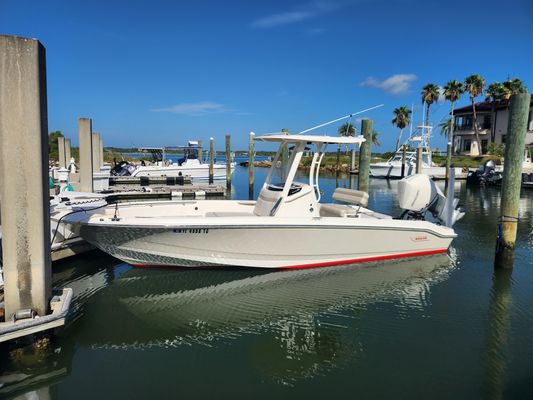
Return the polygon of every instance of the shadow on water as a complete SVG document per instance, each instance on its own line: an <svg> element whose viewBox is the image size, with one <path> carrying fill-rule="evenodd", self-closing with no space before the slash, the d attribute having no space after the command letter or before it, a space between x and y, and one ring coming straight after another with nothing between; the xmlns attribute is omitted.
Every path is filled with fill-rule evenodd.
<svg viewBox="0 0 533 400"><path fill-rule="evenodd" d="M55 275L55 283L73 287L75 294L73 314L67 327L40 353L30 348L17 348L8 355L6 363L2 362L0 396L14 395L31 391L36 393L70 375L73 359L79 347L103 351L163 349L187 349L193 347L225 347L233 342L252 336L262 338L250 356L265 378L275 383L289 385L298 380L322 375L331 369L341 367L364 351L364 326L356 322L376 302L393 302L406 312L410 309L423 309L428 301L431 286L448 278L456 263L446 255L379 264L363 264L305 270L279 271L235 270L156 270L136 269L97 253L74 267L59 268Z"/></svg>

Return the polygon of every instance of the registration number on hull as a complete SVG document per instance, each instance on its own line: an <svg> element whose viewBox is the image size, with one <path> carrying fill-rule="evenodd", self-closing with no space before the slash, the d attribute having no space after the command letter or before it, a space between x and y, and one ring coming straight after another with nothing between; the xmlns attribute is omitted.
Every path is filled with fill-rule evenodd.
<svg viewBox="0 0 533 400"><path fill-rule="evenodd" d="M207 228L177 228L172 230L174 233L183 234L205 234L209 233L209 229Z"/></svg>

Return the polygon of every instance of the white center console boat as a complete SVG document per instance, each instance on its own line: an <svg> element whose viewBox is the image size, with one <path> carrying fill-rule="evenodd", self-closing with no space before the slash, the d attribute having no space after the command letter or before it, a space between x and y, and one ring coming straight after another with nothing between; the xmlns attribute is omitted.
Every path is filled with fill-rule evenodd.
<svg viewBox="0 0 533 400"><path fill-rule="evenodd" d="M321 196L318 184L318 172L327 144L362 144L364 137L341 137L275 134L255 137L259 141L279 143L279 148L267 178L256 201L222 200L201 200L112 204L90 215L79 216L71 215L66 216L83 238L102 250L132 265L193 267L202 266L233 266L267 268L306 268L445 253L456 235L451 226L464 214L457 209L457 201L444 198L443 194L426 175L414 175L399 182L399 204L405 211L397 218L375 212L367 208L368 193L348 189L337 189L332 197L340 203L325 204L320 202ZM307 183L294 180L302 156L308 145L315 148ZM277 175L281 151L292 147L287 175L277 181ZM424 216L430 216L434 222L426 221Z"/></svg>

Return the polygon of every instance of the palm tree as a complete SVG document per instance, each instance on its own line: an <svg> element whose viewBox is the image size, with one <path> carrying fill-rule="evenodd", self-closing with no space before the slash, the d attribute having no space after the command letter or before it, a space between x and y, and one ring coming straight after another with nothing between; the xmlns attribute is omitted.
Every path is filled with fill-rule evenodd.
<svg viewBox="0 0 533 400"><path fill-rule="evenodd" d="M462 83L456 80L450 80L444 87L444 96L446 100L451 102L451 108L450 119L448 133L448 143L447 166L447 170L449 170L449 163L451 163L452 148L454 129L454 110L455 102L458 101L465 90Z"/></svg>
<svg viewBox="0 0 533 400"><path fill-rule="evenodd" d="M502 100L506 94L506 89L502 83L498 82L494 82L487 87L485 97L485 101L491 102L491 142L495 142L496 113L496 102Z"/></svg>
<svg viewBox="0 0 533 400"><path fill-rule="evenodd" d="M421 93L422 99L422 103L427 105L426 112L426 120L425 124L429 126L429 116L430 108L431 104L432 104L438 100L440 93L439 88L436 84L429 83L424 86Z"/></svg>
<svg viewBox="0 0 533 400"><path fill-rule="evenodd" d="M379 133L377 131L373 130L371 137L372 144L378 147L381 145L381 144L378 138Z"/></svg>
<svg viewBox="0 0 533 400"><path fill-rule="evenodd" d="M403 134L403 130L410 122L410 118L411 112L406 105L393 109L394 117L391 123L396 126L401 130L396 143L396 147L395 151L399 150L402 134Z"/></svg>
<svg viewBox="0 0 533 400"><path fill-rule="evenodd" d="M479 154L482 154L481 143L479 136L479 132L477 122L477 116L475 104L475 98L480 95L482 95L486 84L485 79L481 76L477 74L472 75L467 77L464 82L465 89L469 94L473 110L473 125Z"/></svg>
<svg viewBox="0 0 533 400"><path fill-rule="evenodd" d="M513 79L509 79L503 83L504 88L508 89L512 96L513 95L519 93L526 93L528 88L524 85L523 81L517 78L511 78Z"/></svg>
<svg viewBox="0 0 533 400"><path fill-rule="evenodd" d="M452 126L452 118L448 118L440 122L438 126L439 126L441 135L446 136L444 137L449 137L451 132Z"/></svg>
<svg viewBox="0 0 533 400"><path fill-rule="evenodd" d="M344 137L355 136L356 132L356 129L354 125L348 122L338 127L338 132L341 137ZM348 151L348 145L346 145L346 155ZM352 156L355 157L355 155ZM339 147L340 149L340 144Z"/></svg>
<svg viewBox="0 0 533 400"><path fill-rule="evenodd" d="M344 136L346 137L351 136L355 136L356 129L353 124L349 123L345 123L338 128L338 132L340 136Z"/></svg>

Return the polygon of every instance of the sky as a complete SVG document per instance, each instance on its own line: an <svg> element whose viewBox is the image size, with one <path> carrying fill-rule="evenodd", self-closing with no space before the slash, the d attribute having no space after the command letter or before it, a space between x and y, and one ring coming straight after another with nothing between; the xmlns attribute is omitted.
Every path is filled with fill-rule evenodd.
<svg viewBox="0 0 533 400"><path fill-rule="evenodd" d="M422 122L420 90L427 83L443 84L452 79L461 81L470 74L479 73L490 83L516 77L521 79L533 90L533 2L529 0L489 1L424 0L240 1L94 1L87 2L54 0L21 2L0 0L0 33L37 38L46 47L49 131L59 130L77 146L77 120L81 117L92 118L94 131L102 135L105 147L180 146L188 140L207 140L214 136L217 149L224 149L224 134L231 134L233 150L247 149L249 132L262 133L279 132L283 127L295 132L380 104L385 106L353 118L358 129L361 117L372 119L382 145L372 151L392 151L399 131L391 124L393 108L404 105L415 108L413 119L415 125ZM447 116L451 104L441 101L431 107L431 121L435 126ZM446 143L436 128L430 146L444 148ZM314 133L336 135L340 122L320 129ZM463 96L458 105L469 105L469 97Z"/></svg>

